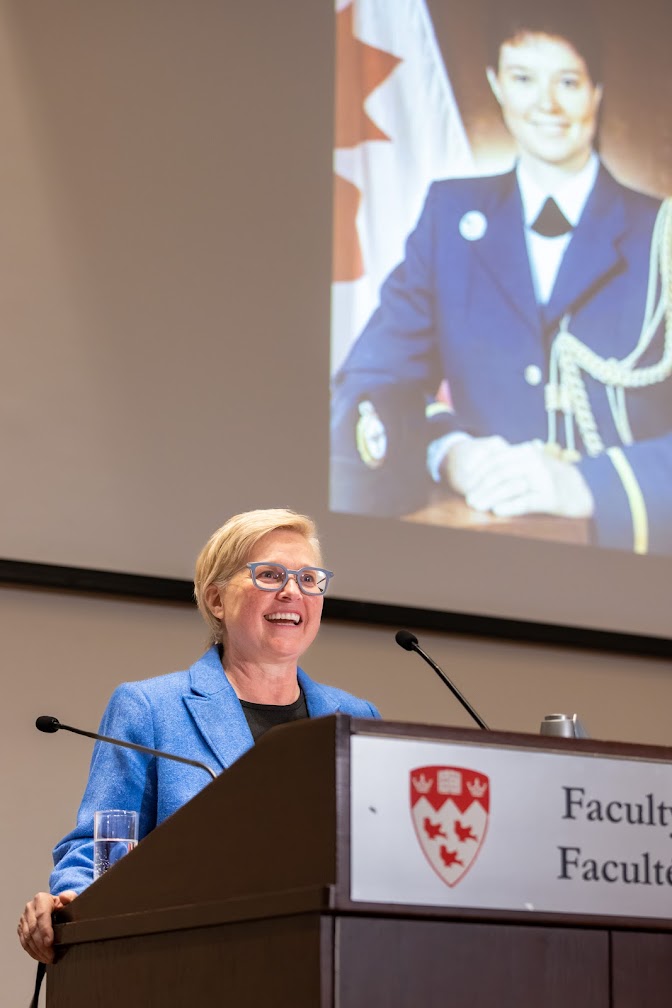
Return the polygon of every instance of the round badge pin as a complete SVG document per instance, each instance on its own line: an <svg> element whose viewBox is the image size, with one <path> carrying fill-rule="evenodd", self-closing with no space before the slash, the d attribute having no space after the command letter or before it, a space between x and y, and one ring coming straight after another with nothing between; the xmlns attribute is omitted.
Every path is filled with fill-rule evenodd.
<svg viewBox="0 0 672 1008"><path fill-rule="evenodd" d="M459 231L463 238L469 241L476 241L481 239L485 234L487 230L487 220L485 216L481 211L473 210L464 214L459 223Z"/></svg>

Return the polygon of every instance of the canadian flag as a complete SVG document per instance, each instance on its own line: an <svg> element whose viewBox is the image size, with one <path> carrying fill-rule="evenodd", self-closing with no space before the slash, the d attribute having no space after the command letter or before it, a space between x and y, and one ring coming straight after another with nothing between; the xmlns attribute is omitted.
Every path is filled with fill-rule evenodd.
<svg viewBox="0 0 672 1008"><path fill-rule="evenodd" d="M429 185L434 179L474 174L471 152L424 0L336 0L336 95L334 177L334 215L331 368L336 371L377 305L381 283L403 256L405 239L417 221Z"/></svg>

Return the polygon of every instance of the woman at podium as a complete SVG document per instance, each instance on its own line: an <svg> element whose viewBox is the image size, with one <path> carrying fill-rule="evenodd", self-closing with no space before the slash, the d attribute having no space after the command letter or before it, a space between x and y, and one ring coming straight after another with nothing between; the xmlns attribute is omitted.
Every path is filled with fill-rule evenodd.
<svg viewBox="0 0 672 1008"><path fill-rule="evenodd" d="M237 514L211 536L198 557L195 574L195 598L211 635L208 649L189 669L154 678L124 683L114 691L101 721L100 734L171 753L223 771L252 746L257 738L270 728L294 720L343 712L358 717L380 717L374 705L341 690L314 682L297 663L315 638L320 625L324 596L333 573L325 568L314 521L287 509L269 509ZM21 944L32 957L44 963L53 962L51 914L66 904L93 881L93 819L96 809L125 809L138 811L140 839L209 783L203 769L98 741L93 751L89 777L74 829L56 845L49 893L40 892L26 906L17 927Z"/></svg>

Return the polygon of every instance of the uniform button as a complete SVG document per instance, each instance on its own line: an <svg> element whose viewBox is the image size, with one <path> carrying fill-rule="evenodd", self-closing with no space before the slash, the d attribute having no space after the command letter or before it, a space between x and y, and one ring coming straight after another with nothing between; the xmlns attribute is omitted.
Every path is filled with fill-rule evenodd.
<svg viewBox="0 0 672 1008"><path fill-rule="evenodd" d="M543 378L541 369L536 365L531 364L525 368L524 375L526 382L531 386L537 386L541 383Z"/></svg>

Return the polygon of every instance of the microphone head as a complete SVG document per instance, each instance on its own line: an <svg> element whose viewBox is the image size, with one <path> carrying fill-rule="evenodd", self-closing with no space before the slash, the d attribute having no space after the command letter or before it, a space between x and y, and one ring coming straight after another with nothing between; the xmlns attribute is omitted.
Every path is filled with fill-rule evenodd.
<svg viewBox="0 0 672 1008"><path fill-rule="evenodd" d="M395 639L398 645L407 650L410 651L414 650L418 645L418 638L408 630L401 629L395 634Z"/></svg>
<svg viewBox="0 0 672 1008"><path fill-rule="evenodd" d="M48 733L54 733L58 731L60 727L60 723L56 717L45 715L41 715L36 720L35 725L38 730Z"/></svg>

